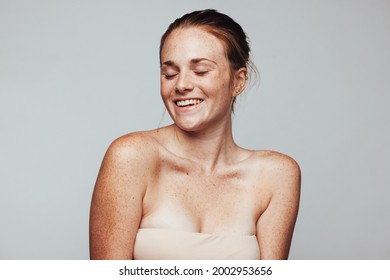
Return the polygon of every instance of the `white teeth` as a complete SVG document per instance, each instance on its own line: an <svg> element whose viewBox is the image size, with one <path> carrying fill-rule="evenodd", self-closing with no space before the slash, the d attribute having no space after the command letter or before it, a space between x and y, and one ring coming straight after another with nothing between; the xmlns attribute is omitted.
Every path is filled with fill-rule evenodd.
<svg viewBox="0 0 390 280"><path fill-rule="evenodd" d="M193 105L198 104L202 102L202 100L198 99L188 99L186 100L182 100L176 101L176 104L180 107L191 105Z"/></svg>

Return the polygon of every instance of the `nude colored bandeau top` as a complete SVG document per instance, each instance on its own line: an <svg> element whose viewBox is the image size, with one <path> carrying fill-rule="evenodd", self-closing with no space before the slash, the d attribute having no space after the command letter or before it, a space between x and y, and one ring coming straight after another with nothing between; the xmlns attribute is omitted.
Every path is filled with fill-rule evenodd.
<svg viewBox="0 0 390 280"><path fill-rule="evenodd" d="M247 260L260 258L260 253L256 235L219 235L203 233L189 232L176 230L157 228L143 228L138 230L134 246L134 259L137 260L230 260Z"/></svg>

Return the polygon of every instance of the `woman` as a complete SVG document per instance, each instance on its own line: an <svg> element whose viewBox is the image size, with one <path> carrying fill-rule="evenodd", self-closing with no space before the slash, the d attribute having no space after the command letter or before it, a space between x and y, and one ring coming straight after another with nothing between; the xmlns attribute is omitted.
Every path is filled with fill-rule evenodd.
<svg viewBox="0 0 390 280"><path fill-rule="evenodd" d="M162 38L160 48L161 82L161 97L174 123L169 126L150 131L132 133L121 137L111 144L104 158L93 193L90 221L90 252L93 259L287 259L298 210L300 187L300 170L296 162L288 156L272 151L252 151L240 147L233 141L231 116L235 99L245 89L249 70L249 48L246 36L241 27L229 17L214 10L203 10L185 15L171 24Z"/></svg>

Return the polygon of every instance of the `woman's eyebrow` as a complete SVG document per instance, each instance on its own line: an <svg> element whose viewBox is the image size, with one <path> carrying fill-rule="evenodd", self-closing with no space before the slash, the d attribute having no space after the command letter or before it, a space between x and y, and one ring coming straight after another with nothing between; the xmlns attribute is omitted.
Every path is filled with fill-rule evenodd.
<svg viewBox="0 0 390 280"><path fill-rule="evenodd" d="M214 61L206 58L193 58L192 60L191 58L190 64L197 64L203 61L209 62L214 64L216 65L218 64ZM161 63L161 67L164 66L175 66L175 64L172 60L168 60Z"/></svg>
<svg viewBox="0 0 390 280"><path fill-rule="evenodd" d="M166 61L162 63L161 62L161 66L165 66L163 65L168 66L174 66L175 64L173 61L169 60L167 61Z"/></svg>
<svg viewBox="0 0 390 280"><path fill-rule="evenodd" d="M191 60L191 64L197 64L203 61L212 62L210 63L216 64L218 64L214 61L206 58L195 58Z"/></svg>

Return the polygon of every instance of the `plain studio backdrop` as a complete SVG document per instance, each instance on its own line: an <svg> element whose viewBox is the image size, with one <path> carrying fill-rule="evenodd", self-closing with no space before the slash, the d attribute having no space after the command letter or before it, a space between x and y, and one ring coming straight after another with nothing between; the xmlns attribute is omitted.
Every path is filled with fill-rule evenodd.
<svg viewBox="0 0 390 280"><path fill-rule="evenodd" d="M234 133L237 144L250 149L273 149L289 155L298 161L302 170L302 191L300 209L290 254L290 259L390 259L390 125L390 0L258 1L95 1L44 1L0 0L0 259L89 259L88 228L91 195L102 158L109 144L116 138L129 132L152 129L170 123L159 94L159 69L158 50L160 38L170 22L187 12L207 8L214 8L229 15L242 25L251 40L254 61L260 71L260 78L238 103L234 119Z"/></svg>

